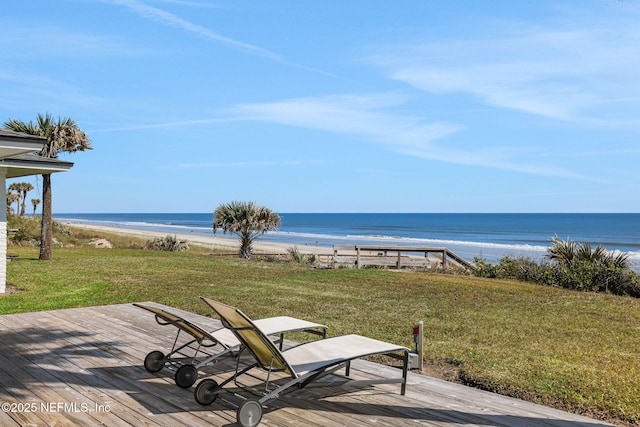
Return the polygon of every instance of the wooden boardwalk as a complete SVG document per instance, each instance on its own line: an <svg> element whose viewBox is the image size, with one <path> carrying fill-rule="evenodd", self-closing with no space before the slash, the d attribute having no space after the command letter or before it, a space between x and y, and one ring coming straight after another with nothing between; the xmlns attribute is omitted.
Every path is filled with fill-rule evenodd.
<svg viewBox="0 0 640 427"><path fill-rule="evenodd" d="M177 426L234 425L236 417L235 409L220 399L208 407L201 406L193 399L193 389L180 389L174 383L172 374L166 370L153 374L143 369L142 362L149 350L169 350L175 336L175 328L158 326L151 314L128 304L0 316L0 426L76 425L85 426ZM312 389L290 394L272 403L265 411L261 426L416 426L548 426L571 427L608 425L594 420L522 401L411 373L406 396L399 395L399 385L383 385L360 389ZM352 366L352 376L357 377L399 376L396 368L358 360ZM170 309L214 330L220 323L213 319Z"/></svg>
<svg viewBox="0 0 640 427"><path fill-rule="evenodd" d="M333 255L326 261L327 255L318 255L319 263L335 268L349 266L360 268L367 266L392 267L399 269L404 267L413 268L432 268L435 264L442 268L455 267L462 268L472 271L475 266L446 248L390 245L389 246L355 245L350 246L333 246ZM423 256L408 255L416 253Z"/></svg>

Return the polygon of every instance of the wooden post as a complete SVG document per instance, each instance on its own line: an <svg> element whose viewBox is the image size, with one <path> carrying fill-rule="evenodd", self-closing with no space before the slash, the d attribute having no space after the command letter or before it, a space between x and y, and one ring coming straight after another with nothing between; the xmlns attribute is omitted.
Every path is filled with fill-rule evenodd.
<svg viewBox="0 0 640 427"><path fill-rule="evenodd" d="M423 328L424 326L423 321L419 321L418 325L419 329L418 341L417 345L418 349L419 365L419 373L423 373L423 367L422 369L424 357L424 335Z"/></svg>
<svg viewBox="0 0 640 427"><path fill-rule="evenodd" d="M336 267L337 250L335 246L334 245L334 250L332 262L332 269L335 269Z"/></svg>
<svg viewBox="0 0 640 427"><path fill-rule="evenodd" d="M402 268L401 267L401 253L402 252L398 251L397 268L398 269Z"/></svg>
<svg viewBox="0 0 640 427"><path fill-rule="evenodd" d="M360 269L360 248L356 246L357 257L356 258L356 269Z"/></svg>

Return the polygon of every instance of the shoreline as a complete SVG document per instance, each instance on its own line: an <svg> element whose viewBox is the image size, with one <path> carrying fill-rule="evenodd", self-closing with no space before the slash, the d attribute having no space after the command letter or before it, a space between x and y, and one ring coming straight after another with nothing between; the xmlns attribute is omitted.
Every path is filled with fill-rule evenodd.
<svg viewBox="0 0 640 427"><path fill-rule="evenodd" d="M473 262L477 258L496 265L504 257L531 259L536 262L544 262L553 234L577 242L585 241L593 245L603 245L610 251L627 253L635 271L640 272L640 243L634 230L638 230L640 214L627 215L537 214L370 214L283 214L283 226L258 237L255 248L259 252L283 252L295 248L307 254L329 254L334 247L359 245L374 246L412 246L445 248L468 262ZM85 224L93 228L103 227L154 231L154 236L180 235L180 239L223 250L234 250L235 235L225 235L220 231L214 235L211 228L211 215L203 213L116 213L112 214L60 214L53 217L58 221L73 224Z"/></svg>
<svg viewBox="0 0 640 427"><path fill-rule="evenodd" d="M198 231L185 232L178 232L158 229L129 227L118 224L101 225L76 222L72 220L63 220L55 220L68 226L106 232L123 236L133 236L143 239L163 238L167 236L173 236L188 243L214 250L234 252L238 252L239 248L238 238L234 235L228 235L220 234L216 235L203 233ZM268 254L266 255L286 254L290 253L290 249L295 248L302 254L306 255L327 256L334 256L334 246L344 246L357 245L358 241L350 241L343 245L323 246L315 244L267 241L259 239L253 243L253 251L255 255ZM489 247L485 247L486 252L478 254L478 258L483 259L496 266L504 255L515 257L522 256L538 261L544 259L543 255L533 256L524 252L520 253L515 250L500 252L494 254L488 253ZM636 252L627 252L630 256L631 270L640 274L640 251ZM469 262L473 262L468 253L455 245L445 245L447 249ZM389 244L390 248L395 245Z"/></svg>
<svg viewBox="0 0 640 427"><path fill-rule="evenodd" d="M124 236L131 236L149 240L155 238L163 238L169 235L191 244L213 250L228 251L237 254L239 250L239 243L237 237L224 237L216 235L206 235L198 233L173 233L157 230L145 230L116 226L104 226L88 224L78 224L70 222L63 222L63 224L73 227ZM253 245L253 255L257 256L264 255L288 255L291 248L297 248L300 254L329 257L334 257L334 248L318 246L300 245L285 243L257 241ZM348 263L355 262L356 252L347 250L345 254L343 246L342 257L349 259ZM425 263L425 257L413 255L405 256L409 265L419 260ZM431 258L426 261L430 268L440 265L438 261ZM377 265L374 261L371 265ZM363 253L364 258L368 256Z"/></svg>
<svg viewBox="0 0 640 427"><path fill-rule="evenodd" d="M66 221L60 221L62 224L76 228L106 232L123 236L132 236L145 239L162 238L169 236L173 236L188 243L216 250L226 250L238 252L239 248L239 243L237 238L233 237L214 235L208 235L197 233L175 233L157 230L146 230L116 226L104 226L88 224L82 224ZM317 255L333 255L333 248L317 246L301 245L273 242L266 242L258 240L253 245L254 252L257 254L261 253L276 254L286 254L290 248L296 247L301 253Z"/></svg>

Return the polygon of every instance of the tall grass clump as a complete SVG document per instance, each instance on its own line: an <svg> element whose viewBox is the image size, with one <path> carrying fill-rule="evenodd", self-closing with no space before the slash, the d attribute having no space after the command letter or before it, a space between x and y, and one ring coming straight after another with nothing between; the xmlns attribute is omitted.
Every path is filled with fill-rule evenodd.
<svg viewBox="0 0 640 427"><path fill-rule="evenodd" d="M187 242L180 240L175 236L169 235L163 238L157 238L147 241L143 249L151 250L155 250L171 252L185 252L189 250L189 246Z"/></svg>
<svg viewBox="0 0 640 427"><path fill-rule="evenodd" d="M9 214L8 217L8 243L11 244L21 246L38 246L40 243L40 230L41 226L39 218Z"/></svg>
<svg viewBox="0 0 640 427"><path fill-rule="evenodd" d="M608 293L626 296L640 297L640 276L634 272L627 253L609 251L600 245L594 248L586 242L575 242L568 240L563 240L553 237L551 241L552 245L547 250L546 259L540 263L524 257L516 258L506 256L500 259L497 265L488 264L484 259L475 259L476 268L474 274L480 277L507 279L513 279L576 290Z"/></svg>
<svg viewBox="0 0 640 427"><path fill-rule="evenodd" d="M307 264L311 265L316 263L316 256L312 254L308 255L301 252L297 246L288 247L287 251L289 255L289 259L294 263L301 264Z"/></svg>

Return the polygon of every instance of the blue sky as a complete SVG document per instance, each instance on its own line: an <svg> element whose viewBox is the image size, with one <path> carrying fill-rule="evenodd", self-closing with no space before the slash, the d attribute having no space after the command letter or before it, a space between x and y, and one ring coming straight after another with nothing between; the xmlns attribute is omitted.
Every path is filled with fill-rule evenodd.
<svg viewBox="0 0 640 427"><path fill-rule="evenodd" d="M123 212L212 212L219 204L234 200L254 200L279 212L640 212L640 2L615 0L536 1L418 0L283 1L223 0L34 0L5 2L0 21L0 119L30 120L44 112L75 119L92 140L93 150L60 157L76 163L70 172L53 175L54 213Z"/></svg>

